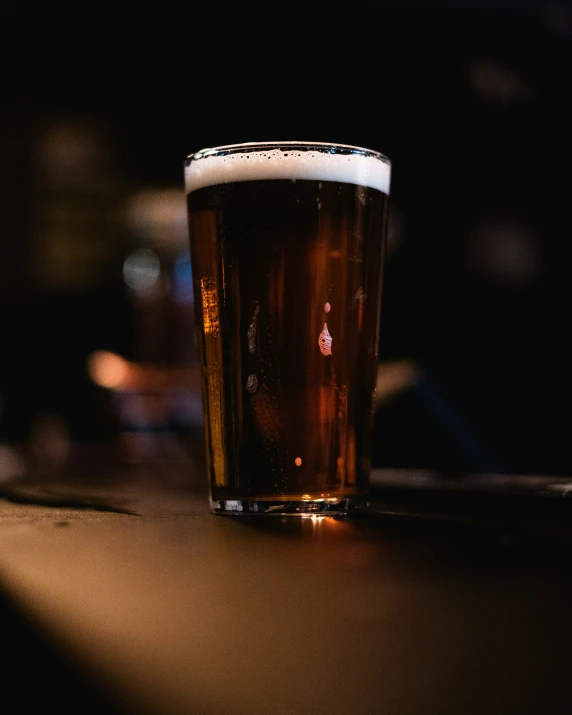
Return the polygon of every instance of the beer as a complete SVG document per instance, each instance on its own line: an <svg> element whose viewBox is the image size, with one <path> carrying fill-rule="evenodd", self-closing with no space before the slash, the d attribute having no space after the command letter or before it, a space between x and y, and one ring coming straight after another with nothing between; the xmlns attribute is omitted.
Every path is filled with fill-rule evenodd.
<svg viewBox="0 0 572 715"><path fill-rule="evenodd" d="M368 491L374 411L382 269L390 169L386 159L370 151L343 147L286 143L278 145L244 145L202 152L189 158L185 167L197 331L197 345L202 368L204 412L212 511L315 513L343 511Z"/></svg>

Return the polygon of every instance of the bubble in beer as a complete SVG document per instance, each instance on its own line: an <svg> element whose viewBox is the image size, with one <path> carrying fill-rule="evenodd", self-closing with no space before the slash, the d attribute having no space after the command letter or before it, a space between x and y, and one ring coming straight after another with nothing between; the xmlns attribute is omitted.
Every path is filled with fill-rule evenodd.
<svg viewBox="0 0 572 715"><path fill-rule="evenodd" d="M325 323L318 339L318 343L321 351L324 356L332 355L331 344L332 346L332 338L328 330L327 323Z"/></svg>
<svg viewBox="0 0 572 715"><path fill-rule="evenodd" d="M360 286L357 291L355 295L355 300L360 303L362 304L364 303L366 298L366 294L362 287Z"/></svg>
<svg viewBox="0 0 572 715"><path fill-rule="evenodd" d="M296 457L294 461L296 466L299 467L302 465L302 460L300 457Z"/></svg>
<svg viewBox="0 0 572 715"><path fill-rule="evenodd" d="M331 309L331 306L329 302L327 302L324 304L324 308L323 308L325 313L329 313Z"/></svg>
<svg viewBox="0 0 572 715"><path fill-rule="evenodd" d="M257 391L258 385L258 378L253 374L252 374L248 376L246 384L246 388L249 393L253 394Z"/></svg>

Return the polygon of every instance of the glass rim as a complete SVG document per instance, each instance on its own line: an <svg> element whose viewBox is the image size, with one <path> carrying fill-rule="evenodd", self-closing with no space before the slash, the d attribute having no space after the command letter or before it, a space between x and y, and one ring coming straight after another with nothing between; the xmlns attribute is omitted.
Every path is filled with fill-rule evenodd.
<svg viewBox="0 0 572 715"><path fill-rule="evenodd" d="M319 151L332 154L354 154L377 159L391 166L391 160L381 152L362 146L346 144L314 141L290 141L263 141L237 143L204 148L187 155L185 162L188 166L192 161L210 157L252 151L263 151L271 149L296 149L304 151Z"/></svg>

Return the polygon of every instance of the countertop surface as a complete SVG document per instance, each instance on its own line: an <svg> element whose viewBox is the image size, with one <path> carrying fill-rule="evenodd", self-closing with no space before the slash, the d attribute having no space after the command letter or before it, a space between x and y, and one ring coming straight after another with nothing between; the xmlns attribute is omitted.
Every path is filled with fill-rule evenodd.
<svg viewBox="0 0 572 715"><path fill-rule="evenodd" d="M495 488L476 491L470 480L459 490L459 482L432 482L428 475L375 472L371 514L348 518L221 517L208 514L205 491L182 488L181 483L143 475L86 485L69 480L52 484L17 483L0 486L0 585L4 593L4 649L8 654L7 678L22 706L45 705L53 697L60 712L166 715L232 713L320 714L519 713L570 713L571 702L569 682L572 629L572 504L563 481L558 489L528 480L522 490Z"/></svg>

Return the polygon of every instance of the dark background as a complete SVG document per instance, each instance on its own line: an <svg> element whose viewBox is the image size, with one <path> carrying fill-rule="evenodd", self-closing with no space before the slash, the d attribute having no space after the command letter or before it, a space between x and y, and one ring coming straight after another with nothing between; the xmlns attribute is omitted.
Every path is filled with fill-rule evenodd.
<svg viewBox="0 0 572 715"><path fill-rule="evenodd" d="M172 216L174 196L182 195L184 156L205 146L255 140L320 140L366 146L384 152L393 162L389 247L384 294L380 354L382 361L412 361L422 378L381 407L377 415L374 466L555 474L569 474L570 392L566 246L572 233L569 206L571 160L569 94L572 63L572 13L569 3L542 3L399 6L336 4L312 9L290 6L284 17L260 22L253 17L226 23L181 23L180 31L167 31L159 20L155 29L86 33L60 30L31 37L6 37L0 119L0 444L27 459L37 437L90 446L100 455L126 425L110 393L89 379L85 364L94 350L108 350L133 360L192 361L192 346L177 343L178 322L164 311L156 338L142 326L149 303L135 298L124 282L125 257L142 246L156 250L164 271L172 268L173 250L159 249L140 226L124 219L132 198L168 192ZM166 426L184 438L194 423L183 411ZM186 240L179 226L177 250L183 256Z"/></svg>

